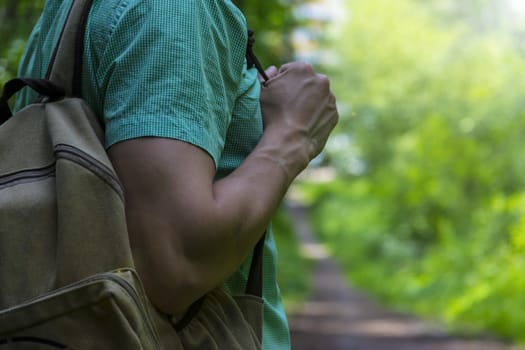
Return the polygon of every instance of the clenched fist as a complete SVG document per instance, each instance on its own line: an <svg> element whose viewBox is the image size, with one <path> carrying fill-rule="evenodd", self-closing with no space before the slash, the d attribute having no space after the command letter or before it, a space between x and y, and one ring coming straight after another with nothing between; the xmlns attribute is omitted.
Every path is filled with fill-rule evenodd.
<svg viewBox="0 0 525 350"><path fill-rule="evenodd" d="M280 144L284 151L289 150L288 158L293 154L297 157L303 157L303 168L316 156L321 152L326 143L328 136L338 122L338 114L335 97L330 90L329 80L326 76L315 72L310 64L300 62L294 62L283 65L280 69L271 66L266 72L270 80L262 84L260 100L262 110L265 133L274 133L273 139Z"/></svg>

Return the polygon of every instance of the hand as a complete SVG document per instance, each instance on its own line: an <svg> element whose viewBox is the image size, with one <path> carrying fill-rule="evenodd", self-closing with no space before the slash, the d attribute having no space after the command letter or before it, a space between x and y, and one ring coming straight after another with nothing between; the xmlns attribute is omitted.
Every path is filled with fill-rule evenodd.
<svg viewBox="0 0 525 350"><path fill-rule="evenodd" d="M290 149L297 149L298 142L307 155L307 163L322 151L329 135L337 123L338 119L338 114L335 97L331 92L328 78L324 75L315 73L310 64L299 62L284 64L278 71L276 67L270 67L266 72L270 79L261 85L261 94L260 98L265 132L271 132L281 136L277 138L284 148L289 144Z"/></svg>

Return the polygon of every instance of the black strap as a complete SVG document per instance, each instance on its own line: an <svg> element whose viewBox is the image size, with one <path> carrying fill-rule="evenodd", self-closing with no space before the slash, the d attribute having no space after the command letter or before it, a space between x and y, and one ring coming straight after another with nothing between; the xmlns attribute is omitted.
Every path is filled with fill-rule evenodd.
<svg viewBox="0 0 525 350"><path fill-rule="evenodd" d="M67 95L79 97L81 95L82 79L82 69L84 46L84 38L87 20L93 1L94 0L74 0L68 14L58 42L56 45L49 64L45 79L21 78L15 78L5 84L3 94L0 100L0 125L9 119L12 115L8 102L11 97L25 86L29 86L40 94L39 101L42 101L42 96L48 100L56 100L62 98ZM73 62L73 67L71 64L71 59Z"/></svg>
<svg viewBox="0 0 525 350"><path fill-rule="evenodd" d="M266 236L266 232L258 242L255 247L253 252L251 265L246 288L246 294L262 297L262 292L263 262L264 244ZM253 50L253 48L255 41L254 32L249 29L248 32L248 40L246 54L247 66L250 68L255 67L266 83L269 79L262 65Z"/></svg>
<svg viewBox="0 0 525 350"><path fill-rule="evenodd" d="M263 273L263 262L264 244L266 236L266 232L258 242L255 247L253 252L249 275L246 287L246 294L262 297L262 289L263 281L262 283Z"/></svg>
<svg viewBox="0 0 525 350"><path fill-rule="evenodd" d="M247 64L248 68L256 67L256 68L261 76L264 80L265 82L269 80L262 65L255 54L253 50L253 48L255 41L254 33L252 30L248 30L248 39L246 55Z"/></svg>
<svg viewBox="0 0 525 350"><path fill-rule="evenodd" d="M4 86L3 94L0 98L0 124L8 120L12 115L8 102L10 98L27 85L40 94L40 96L44 97L52 101L62 99L65 95L65 90L48 80L43 79L21 78L16 78L7 82Z"/></svg>

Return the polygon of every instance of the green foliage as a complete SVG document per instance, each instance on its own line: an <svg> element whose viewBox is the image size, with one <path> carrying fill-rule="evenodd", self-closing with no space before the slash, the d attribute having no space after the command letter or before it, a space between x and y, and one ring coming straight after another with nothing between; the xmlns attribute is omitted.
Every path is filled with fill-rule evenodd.
<svg viewBox="0 0 525 350"><path fill-rule="evenodd" d="M340 35L334 42L348 44L333 47L338 63L332 68L333 86L342 107L342 118L337 137L329 145L328 157L341 175L340 180L315 189L307 184L303 188L315 207L313 222L348 272L354 283L372 290L383 301L449 322L460 330L487 330L525 342L525 318L520 311L524 307L525 277L525 159L522 155L525 128L524 79L519 79L525 72L525 58L519 43L505 26L479 26L487 20L487 6L503 6L504 1L447 2L408 0L348 0L349 20L337 28ZM357 161L360 166L350 166Z"/></svg>
<svg viewBox="0 0 525 350"><path fill-rule="evenodd" d="M26 41L43 7L44 0L0 0L0 37L2 44L0 47L0 84L16 76L18 64L24 49Z"/></svg>
<svg viewBox="0 0 525 350"><path fill-rule="evenodd" d="M293 8L309 1L310 0L274 0L258 1L234 0L234 3L242 10L246 17L249 28L255 31L256 42L254 50L264 66L274 65L278 66L292 59L294 55L291 39L292 31L299 25L299 21L293 14Z"/></svg>

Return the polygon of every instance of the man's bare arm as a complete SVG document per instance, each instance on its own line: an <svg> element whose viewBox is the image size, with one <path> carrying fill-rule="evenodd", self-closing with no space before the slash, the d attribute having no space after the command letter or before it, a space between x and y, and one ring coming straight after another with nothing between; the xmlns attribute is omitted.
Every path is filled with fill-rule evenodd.
<svg viewBox="0 0 525 350"><path fill-rule="evenodd" d="M302 63L294 63L272 72L273 79L262 89L261 102L265 127L264 134L255 149L232 174L214 183L215 169L212 158L200 148L180 141L158 138L144 138L125 141L110 147L109 154L126 191L126 212L131 243L138 271L143 281L148 295L154 304L165 312L180 316L195 300L227 279L239 266L257 242L292 181L321 150L338 117L334 97L330 92L327 78L314 73L310 66Z"/></svg>

